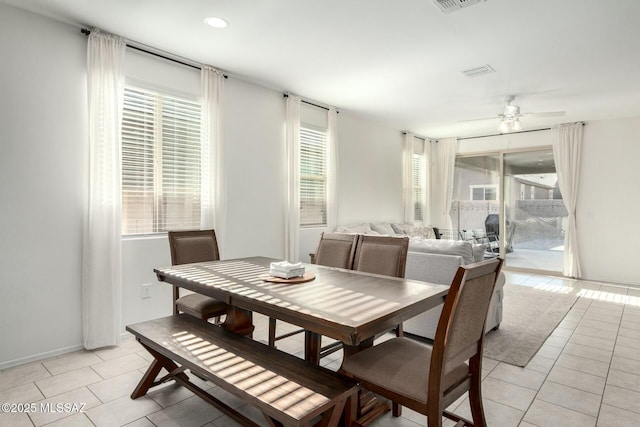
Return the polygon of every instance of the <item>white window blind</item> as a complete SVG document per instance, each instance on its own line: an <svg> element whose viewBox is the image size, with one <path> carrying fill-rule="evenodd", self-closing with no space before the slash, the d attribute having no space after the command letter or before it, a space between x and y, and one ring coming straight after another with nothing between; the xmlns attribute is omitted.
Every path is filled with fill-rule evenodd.
<svg viewBox="0 0 640 427"><path fill-rule="evenodd" d="M153 233L174 230L199 229L200 222L200 105L192 101L164 95L141 89L126 87L123 114L122 139L122 231L124 235Z"/></svg>
<svg viewBox="0 0 640 427"><path fill-rule="evenodd" d="M327 137L326 132L301 125L300 130L300 226L322 226L327 224Z"/></svg>
<svg viewBox="0 0 640 427"><path fill-rule="evenodd" d="M414 211L414 221L424 221L425 199L426 171L425 156L420 154L413 154L413 189Z"/></svg>

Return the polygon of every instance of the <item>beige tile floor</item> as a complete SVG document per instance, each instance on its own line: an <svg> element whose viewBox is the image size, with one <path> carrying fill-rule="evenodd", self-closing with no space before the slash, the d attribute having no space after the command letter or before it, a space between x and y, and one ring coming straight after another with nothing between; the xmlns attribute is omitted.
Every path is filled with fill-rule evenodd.
<svg viewBox="0 0 640 427"><path fill-rule="evenodd" d="M640 289L594 282L569 280L536 275L507 272L508 285L536 287L543 292L565 287L579 293L580 298L527 366L520 368L485 358L483 369L483 392L485 410L489 426L504 427L545 427L594 426L607 427L640 425ZM168 384L135 401L128 397L148 365L150 357L132 338L127 338L119 347L73 353L0 371L0 402L27 403L83 403L83 412L61 412L0 414L0 426L197 426L220 427L237 424L184 388ZM426 417L404 408L402 417L394 418L387 414L376 421L373 426L413 427L426 424ZM263 423L260 412L207 383L194 379L197 383L258 422ZM278 342L279 349L302 356L302 335ZM256 336L259 340L267 335L267 319L256 314ZM449 409L470 418L467 398L462 398ZM339 366L341 355L336 353L322 361L325 366L334 369ZM279 333L291 325L279 323ZM447 421L444 426L454 425Z"/></svg>

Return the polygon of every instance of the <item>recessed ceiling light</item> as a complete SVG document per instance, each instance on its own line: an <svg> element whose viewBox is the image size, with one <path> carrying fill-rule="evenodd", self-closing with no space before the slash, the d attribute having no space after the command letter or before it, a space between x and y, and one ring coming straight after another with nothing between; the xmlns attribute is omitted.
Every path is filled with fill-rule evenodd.
<svg viewBox="0 0 640 427"><path fill-rule="evenodd" d="M205 23L214 28L225 28L228 26L228 22L225 20L221 18L217 17L209 17L205 19Z"/></svg>

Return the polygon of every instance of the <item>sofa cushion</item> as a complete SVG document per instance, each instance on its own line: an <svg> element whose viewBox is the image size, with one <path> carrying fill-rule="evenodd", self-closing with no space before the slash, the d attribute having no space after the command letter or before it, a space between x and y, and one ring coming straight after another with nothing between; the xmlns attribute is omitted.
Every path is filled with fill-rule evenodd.
<svg viewBox="0 0 640 427"><path fill-rule="evenodd" d="M435 239L425 239L418 237L411 237L409 244L409 251L432 253L461 256L466 265L475 262L471 242L459 241Z"/></svg>
<svg viewBox="0 0 640 427"><path fill-rule="evenodd" d="M372 231L370 223L364 223L360 224L347 226L341 226L336 229L336 232L340 233L361 234L367 234Z"/></svg>
<svg viewBox="0 0 640 427"><path fill-rule="evenodd" d="M412 224L406 223L392 223L390 224L395 233L397 234L401 234L408 235L413 231L414 227Z"/></svg>
<svg viewBox="0 0 640 427"><path fill-rule="evenodd" d="M411 237L421 237L425 239L435 239L435 234L432 226L418 226L413 228L414 229L407 234Z"/></svg>
<svg viewBox="0 0 640 427"><path fill-rule="evenodd" d="M383 222L379 223L372 223L370 224L371 230L372 230L382 235L392 235L396 234L394 229L392 228L390 223L386 222Z"/></svg>

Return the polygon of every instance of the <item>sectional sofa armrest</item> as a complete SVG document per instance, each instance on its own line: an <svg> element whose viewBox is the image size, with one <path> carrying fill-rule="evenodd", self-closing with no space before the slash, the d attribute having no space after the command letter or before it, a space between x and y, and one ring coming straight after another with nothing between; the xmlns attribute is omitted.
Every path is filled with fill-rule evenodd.
<svg viewBox="0 0 640 427"><path fill-rule="evenodd" d="M465 260L460 256L408 251L405 274L405 278L410 279L445 285L450 285L459 266L463 265Z"/></svg>

